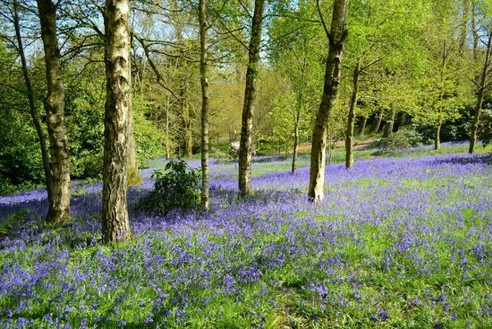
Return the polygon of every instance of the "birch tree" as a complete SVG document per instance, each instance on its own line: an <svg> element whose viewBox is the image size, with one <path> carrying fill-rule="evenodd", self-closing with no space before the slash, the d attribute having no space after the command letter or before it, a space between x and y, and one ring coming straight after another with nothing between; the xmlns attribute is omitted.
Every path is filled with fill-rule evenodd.
<svg viewBox="0 0 492 329"><path fill-rule="evenodd" d="M102 227L103 243L111 244L121 240L127 240L131 238L127 207L127 170L128 140L128 127L131 104L130 42L128 22L130 9L129 0L106 0L104 23L105 27L105 57L106 79L105 121L104 142L104 154L102 216Z"/></svg>
<svg viewBox="0 0 492 329"><path fill-rule="evenodd" d="M70 210L70 183L69 158L67 136L64 114L64 102L65 96L60 61L60 50L58 45L57 30L57 13L56 15L57 6L50 0L37 0L39 14L41 25L41 32L44 48L46 70L47 88L47 95L45 99L44 105L46 112L46 123L47 123L50 148L51 193L47 218L48 223L57 224L65 221L69 218Z"/></svg>

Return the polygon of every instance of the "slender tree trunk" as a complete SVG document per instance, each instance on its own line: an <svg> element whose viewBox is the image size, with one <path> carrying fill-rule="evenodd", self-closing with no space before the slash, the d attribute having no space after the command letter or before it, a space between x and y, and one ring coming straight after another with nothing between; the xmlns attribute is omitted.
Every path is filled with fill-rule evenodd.
<svg viewBox="0 0 492 329"><path fill-rule="evenodd" d="M254 104L256 96L256 82L258 74L258 66L260 58L260 48L263 14L265 0L255 0L255 6L251 29L251 37L249 47L248 65L246 75L246 80L244 102L242 113L242 123L239 153L239 190L240 196L245 197L251 195L251 180L252 146L252 135L254 108Z"/></svg>
<svg viewBox="0 0 492 329"><path fill-rule="evenodd" d="M44 46L47 86L47 96L44 103L46 114L46 119L50 144L50 155L51 183L52 185L47 218L48 223L57 224L62 223L68 219L70 215L70 182L68 146L64 115L64 100L65 96L60 63L60 53L56 31L56 7L51 0L38 0L37 2L41 25L41 33Z"/></svg>
<svg viewBox="0 0 492 329"><path fill-rule="evenodd" d="M303 96L301 92L298 96L298 98L297 107L294 119L294 132L293 151L292 160L291 173L294 174L297 167L298 150L299 140L299 127L301 111L303 106L302 99Z"/></svg>
<svg viewBox="0 0 492 329"><path fill-rule="evenodd" d="M379 130L382 122L383 116L384 111L382 109L378 114L376 118L371 127L370 133L373 134L377 133Z"/></svg>
<svg viewBox="0 0 492 329"><path fill-rule="evenodd" d="M183 126L183 158L192 158L193 154L192 153L193 139L191 129L191 121L189 108L189 104L187 98L186 82L183 82L184 85L181 88L179 92L180 102L180 107L182 116Z"/></svg>
<svg viewBox="0 0 492 329"><path fill-rule="evenodd" d="M20 27L20 21L18 13L19 7L17 0L13 0L13 19L19 56L21 60L22 70L27 93L27 97L29 105L30 113L39 141L45 178L45 182L47 191L48 201L52 200L52 182L49 158L49 153L48 151L46 137L43 131L39 112L35 104L34 93L28 69Z"/></svg>
<svg viewBox="0 0 492 329"><path fill-rule="evenodd" d="M383 138L388 138L391 134L393 131L394 124L396 116L396 109L393 105L390 119L385 123L383 134Z"/></svg>
<svg viewBox="0 0 492 329"><path fill-rule="evenodd" d="M206 4L206 0L199 0L199 14L200 36L200 46L201 50L200 55L200 67L201 79L202 101L201 124L202 135L201 138L201 161L202 175L201 198L201 204L204 209L209 209L209 169L208 165L209 151L209 110L210 106L209 101L208 65L207 40Z"/></svg>
<svg viewBox="0 0 492 329"><path fill-rule="evenodd" d="M128 124L131 102L130 46L128 21L130 9L128 0L106 0L105 15L105 37L106 94L105 113L105 130L102 209L102 233L104 243L111 244L121 240L127 240L131 238L127 207L127 170L128 148Z"/></svg>
<svg viewBox="0 0 492 329"><path fill-rule="evenodd" d="M477 133L479 125L479 120L483 101L485 92L487 76L490 71L489 70L492 36L492 31L488 31L488 39L485 59L483 64L482 71L480 78L479 87L477 95L477 101L474 110L474 115L471 129L469 149L470 154L474 153L477 137Z"/></svg>
<svg viewBox="0 0 492 329"><path fill-rule="evenodd" d="M327 132L327 127L331 111L338 95L338 90L342 67L341 65L344 41L347 34L346 23L348 7L348 0L335 0L333 11L331 26L331 31L328 33L325 25L325 27L329 41L329 47L324 80L324 88L322 98L316 118L312 136L312 142L310 168L310 178L308 194L308 201L315 202L321 201L324 197L324 182L325 160Z"/></svg>
<svg viewBox="0 0 492 329"><path fill-rule="evenodd" d="M128 120L128 147L127 166L128 184L129 186L134 185L138 185L143 183L143 180L140 174L137 161L136 143L134 133L134 121L132 108L131 103L129 107ZM131 96L130 98L130 104L131 102Z"/></svg>
<svg viewBox="0 0 492 329"><path fill-rule="evenodd" d="M435 127L434 145L434 150L439 150L440 148L440 135L442 124L440 123L438 123Z"/></svg>
<svg viewBox="0 0 492 329"><path fill-rule="evenodd" d="M166 151L165 149L166 155L166 160L169 160L170 158L170 149L169 142L170 144L169 135L169 116L170 100L170 96L167 97L166 106L166 146L165 144Z"/></svg>
<svg viewBox="0 0 492 329"><path fill-rule="evenodd" d="M479 37L478 30L476 24L476 22L477 0L471 0L471 29L473 36L473 57L474 61L478 61L478 49Z"/></svg>
<svg viewBox="0 0 492 329"><path fill-rule="evenodd" d="M345 164L347 169L351 168L353 164L353 144L355 125L355 115L357 103L358 93L358 82L360 74L360 64L361 63L357 62L353 74L353 88L349 106L347 125L346 132L345 144L346 158Z"/></svg>
<svg viewBox="0 0 492 329"><path fill-rule="evenodd" d="M462 19L460 29L461 29L460 34L460 43L459 47L461 53L465 50L467 34L468 32L468 25L470 6L470 0L463 0L463 4Z"/></svg>
<svg viewBox="0 0 492 329"><path fill-rule="evenodd" d="M368 118L364 116L362 119L362 122L359 130L359 134L360 136L364 136L367 124Z"/></svg>

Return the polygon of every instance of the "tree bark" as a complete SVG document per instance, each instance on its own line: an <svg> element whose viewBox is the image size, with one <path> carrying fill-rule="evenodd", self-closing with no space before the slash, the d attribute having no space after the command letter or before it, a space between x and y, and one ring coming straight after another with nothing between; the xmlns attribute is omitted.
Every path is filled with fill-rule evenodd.
<svg viewBox="0 0 492 329"><path fill-rule="evenodd" d="M353 144L355 125L355 115L357 103L358 93L358 82L360 74L360 64L361 63L357 62L353 74L353 88L349 106L348 116L345 141L346 155L345 163L347 170L353 166Z"/></svg>
<svg viewBox="0 0 492 329"><path fill-rule="evenodd" d="M478 61L478 50L479 36L477 26L476 17L477 5L477 1L475 0L471 0L471 29L473 37L473 57L474 61Z"/></svg>
<svg viewBox="0 0 492 329"><path fill-rule="evenodd" d="M362 119L362 122L359 130L359 134L360 136L364 136L367 124L368 118L364 116Z"/></svg>
<svg viewBox="0 0 492 329"><path fill-rule="evenodd" d="M13 0L13 20L17 43L18 51L21 62L22 70L27 93L27 97L30 111L30 115L34 125L39 141L45 178L45 182L47 191L48 202L52 197L52 179L46 137L43 131L39 112L35 104L34 93L25 55L23 42L20 27L20 21L18 13L18 4L17 0Z"/></svg>
<svg viewBox="0 0 492 329"><path fill-rule="evenodd" d="M251 177L252 149L252 135L254 108L254 104L256 96L256 82L258 74L258 66L260 58L260 48L263 14L265 0L255 0L254 12L251 29L251 37L248 52L248 65L246 75L246 80L244 102L242 112L242 123L240 143L239 154L239 176L238 183L240 196L245 197L251 195Z"/></svg>
<svg viewBox="0 0 492 329"><path fill-rule="evenodd" d="M202 132L201 137L201 161L202 175L201 198L201 206L205 209L209 210L209 169L208 165L209 151L209 111L210 107L209 98L208 68L207 37L206 6L206 0L199 0L199 14L200 36L200 68L201 80L202 100L201 123L201 128Z"/></svg>
<svg viewBox="0 0 492 329"><path fill-rule="evenodd" d="M394 123L396 116L396 110L393 105L390 119L385 123L383 134L383 138L388 138L391 134L393 131Z"/></svg>
<svg viewBox="0 0 492 329"><path fill-rule="evenodd" d="M377 133L379 130L382 122L383 116L383 112L385 112L381 110L378 114L376 118L374 119L376 119L373 123L371 127L370 133L373 134Z"/></svg>
<svg viewBox="0 0 492 329"><path fill-rule="evenodd" d="M127 166L128 186L135 185L143 184L143 180L140 174L138 166L137 159L136 142L134 132L134 121L132 107L131 103L132 101L130 96L129 100L128 125L128 143Z"/></svg>
<svg viewBox="0 0 492 329"><path fill-rule="evenodd" d="M461 29L460 34L460 40L459 45L460 53L462 53L465 49L468 30L467 25L468 27L469 14L470 4L470 0L463 0L463 4L462 19L460 29Z"/></svg>
<svg viewBox="0 0 492 329"><path fill-rule="evenodd" d="M297 167L298 150L299 140L299 129L300 117L303 105L302 101L303 97L302 93L299 93L298 97L296 113L295 112L294 123L294 129L293 134L294 132L293 150L292 163L291 170L291 174L294 174Z"/></svg>
<svg viewBox="0 0 492 329"><path fill-rule="evenodd" d="M479 120L483 101L486 87L486 82L489 71L491 49L492 35L492 31L489 31L485 59L483 64L482 71L480 76L479 87L477 94L477 101L474 110L474 115L471 130L470 137L469 152L470 154L474 153L477 137L477 133L479 125Z"/></svg>
<svg viewBox="0 0 492 329"><path fill-rule="evenodd" d="M192 158L193 154L192 152L193 140L191 129L191 121L189 108L189 104L187 98L187 90L186 82L184 82L179 92L180 101L180 106L183 123L183 154L182 152L184 158Z"/></svg>
<svg viewBox="0 0 492 329"><path fill-rule="evenodd" d="M326 148L327 128L331 111L334 106L338 94L338 90L342 68L341 64L342 60L343 46L347 33L346 25L348 6L348 0L335 0L333 11L331 26L331 31L327 34L329 41L329 46L324 81L324 88L312 135L312 141L310 167L310 178L308 194L308 200L312 202L317 202L323 200L324 196L324 179Z"/></svg>
<svg viewBox="0 0 492 329"><path fill-rule="evenodd" d="M435 126L434 146L434 150L439 150L440 148L440 133L442 125L443 124L439 123Z"/></svg>
<svg viewBox="0 0 492 329"><path fill-rule="evenodd" d="M47 96L45 100L44 105L46 112L46 119L50 144L51 193L47 218L47 222L54 224L59 224L64 222L70 217L70 182L68 146L64 115L64 100L65 96L60 63L60 53L56 31L56 7L51 0L38 0L37 3L41 26L41 34L44 46L47 86Z"/></svg>
<svg viewBox="0 0 492 329"><path fill-rule="evenodd" d="M106 0L105 15L105 56L106 80L104 165L103 174L102 227L103 243L112 244L121 240L129 240L131 236L127 208L127 170L128 148L128 122L131 103L130 44L128 23L130 10L129 5L129 0Z"/></svg>

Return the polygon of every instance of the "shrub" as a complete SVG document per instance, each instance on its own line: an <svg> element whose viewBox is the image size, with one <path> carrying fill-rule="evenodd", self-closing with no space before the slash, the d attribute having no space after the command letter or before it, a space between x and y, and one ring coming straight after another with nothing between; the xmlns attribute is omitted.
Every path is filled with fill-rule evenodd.
<svg viewBox="0 0 492 329"><path fill-rule="evenodd" d="M480 124L478 132L478 138L483 144L485 146L491 143L492 143L492 111L490 110L483 110L483 111L480 117Z"/></svg>
<svg viewBox="0 0 492 329"><path fill-rule="evenodd" d="M152 191L147 195L139 200L137 204L137 210L148 211L160 214L165 214L174 209L188 209L196 206L199 202L199 194L200 171L199 169L190 168L184 160L172 160L168 162L163 170L157 170L153 172L152 177L155 178L155 183Z"/></svg>
<svg viewBox="0 0 492 329"><path fill-rule="evenodd" d="M420 145L422 140L422 136L418 132L413 129L409 128L404 128L390 135L390 137L382 139L379 145L383 152L393 152Z"/></svg>

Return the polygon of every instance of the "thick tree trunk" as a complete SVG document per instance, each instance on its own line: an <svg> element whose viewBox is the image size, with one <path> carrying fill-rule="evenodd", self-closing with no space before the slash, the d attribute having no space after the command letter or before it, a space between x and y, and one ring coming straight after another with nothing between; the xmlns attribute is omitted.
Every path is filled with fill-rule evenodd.
<svg viewBox="0 0 492 329"><path fill-rule="evenodd" d="M385 112L381 110L378 114L376 118L371 127L370 133L373 134L377 133L379 130L382 122L383 116L383 112Z"/></svg>
<svg viewBox="0 0 492 329"><path fill-rule="evenodd" d="M391 117L387 121L385 124L383 134L383 138L388 138L391 134L393 131L394 123L396 116L396 110L394 106L392 106L391 115Z"/></svg>
<svg viewBox="0 0 492 329"><path fill-rule="evenodd" d="M353 164L353 144L355 125L355 115L357 103L358 93L358 82L360 74L360 64L361 63L357 62L353 74L353 88L349 106L347 125L346 132L345 144L346 158L345 164L347 169L351 168Z"/></svg>
<svg viewBox="0 0 492 329"><path fill-rule="evenodd" d="M474 115L471 130L470 137L469 152L470 154L474 153L477 137L477 133L479 125L479 120L483 101L485 92L487 76L489 72L490 57L491 51L492 31L489 31L485 59L483 65L479 83L479 87L477 95L477 101L474 110Z"/></svg>
<svg viewBox="0 0 492 329"><path fill-rule="evenodd" d="M442 125L442 124L439 123L439 124L435 126L434 143L434 150L439 150L440 148L440 133Z"/></svg>
<svg viewBox="0 0 492 329"><path fill-rule="evenodd" d="M182 154L184 158L192 158L193 154L192 153L193 139L191 129L191 121L189 108L189 104L187 98L187 89L186 91L187 86L183 85L179 92L180 101L179 99L183 125L183 137ZM183 82L184 85L187 82Z"/></svg>
<svg viewBox="0 0 492 329"><path fill-rule="evenodd" d="M130 9L128 0L106 0L105 23L105 37L106 94L105 113L105 130L102 209L102 233L104 243L111 244L121 240L127 240L131 238L127 207L127 169L128 147L128 124L131 102L130 46L128 22Z"/></svg>
<svg viewBox="0 0 492 329"><path fill-rule="evenodd" d="M333 11L331 26L331 31L327 33L330 41L326 66L324 81L324 88L322 98L312 134L312 142L310 166L310 178L308 196L309 201L314 202L321 201L324 197L324 182L325 160L327 131L327 127L331 111L338 95L338 89L340 82L340 78L342 67L341 65L344 40L347 34L346 23L348 0L335 0Z"/></svg>
<svg viewBox="0 0 492 329"><path fill-rule="evenodd" d="M48 223L57 224L62 223L68 219L70 214L70 184L69 161L68 146L64 115L64 90L60 62L60 53L56 31L56 7L51 0L38 0L37 2L41 25L41 34L44 46L47 86L47 96L44 103L46 114L46 119L50 144L50 157L51 161L50 166L51 172L52 194L49 200L49 208L47 216Z"/></svg>
<svg viewBox="0 0 492 329"><path fill-rule="evenodd" d="M239 172L238 183L240 196L245 197L251 195L251 180L252 146L252 135L254 108L254 104L256 96L256 82L258 74L258 65L260 57L260 47L262 26L263 14L265 0L255 0L255 6L251 29L251 37L249 47L248 65L246 75L246 80L244 101L242 113L242 123L240 143L239 154Z"/></svg>
<svg viewBox="0 0 492 329"><path fill-rule="evenodd" d="M29 103L30 115L32 119L39 141L45 178L45 182L47 191L48 201L52 199L52 182L49 158L49 153L48 151L46 137L42 128L40 116L39 112L35 104L33 87L28 70L20 28L20 21L18 13L18 4L17 0L13 0L13 20L17 43L18 50L21 61L23 75L26 88L28 103Z"/></svg>
<svg viewBox="0 0 492 329"><path fill-rule="evenodd" d="M210 106L209 101L208 65L207 42L206 2L206 0L199 0L199 14L200 36L200 46L201 50L200 55L200 67L201 79L202 101L201 124L202 135L201 138L201 161L202 175L201 198L201 206L205 209L209 209L209 169L208 165L209 149L209 110Z"/></svg>

